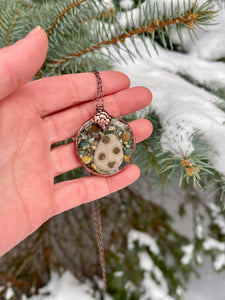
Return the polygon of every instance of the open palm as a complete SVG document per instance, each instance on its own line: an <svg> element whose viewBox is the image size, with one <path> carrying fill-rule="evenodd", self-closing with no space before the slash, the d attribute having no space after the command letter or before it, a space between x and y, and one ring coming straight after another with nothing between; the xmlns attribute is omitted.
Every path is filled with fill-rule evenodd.
<svg viewBox="0 0 225 300"><path fill-rule="evenodd" d="M138 167L131 165L119 174L108 177L91 176L56 184L54 184L54 176L81 166L75 156L74 144L63 145L51 150L51 144L74 136L80 125L92 116L95 111L95 104L93 100L96 94L96 79L93 73L76 74L47 78L32 82L28 82L39 69L45 58L47 50L47 37L43 29L37 28L22 40L11 46L0 50L0 87L0 207L0 256L35 230L50 217L80 204L94 200L127 186L137 179L139 175ZM150 103L151 99L150 91L142 87L129 88L129 79L123 73L107 71L109 72L101 72L105 97L105 109L115 116L124 115L144 107ZM137 142L146 138L151 134L152 128L151 123L142 119L131 123Z"/></svg>

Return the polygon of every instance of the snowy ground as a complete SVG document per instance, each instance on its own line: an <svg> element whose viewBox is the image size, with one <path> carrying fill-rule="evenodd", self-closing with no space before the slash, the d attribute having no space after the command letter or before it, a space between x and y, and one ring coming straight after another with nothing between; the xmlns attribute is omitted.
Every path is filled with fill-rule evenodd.
<svg viewBox="0 0 225 300"><path fill-rule="evenodd" d="M97 299L91 296L92 292L88 284L82 284L77 281L69 271L66 271L60 278L57 274L52 274L52 278L48 285L40 290L39 295L29 298L29 300L81 300L93 300ZM225 274L218 274L212 271L211 267L211 263L207 260L205 260L203 265L200 267L199 271L201 274L201 279L196 279L195 275L191 279L186 292L185 292L183 300L225 300L224 289ZM10 296L6 299L10 299L11 294L9 288L8 296ZM109 296L106 300L113 300ZM23 300L28 300L24 295ZM156 298L159 299L165 300L165 298Z"/></svg>
<svg viewBox="0 0 225 300"><path fill-rule="evenodd" d="M201 130L204 134L216 155L212 155L212 162L215 168L220 172L225 174L225 113L214 104L221 100L204 89L195 86L182 79L180 75L186 76L199 85L211 89L225 89L225 64L211 61L225 56L225 12L223 9L217 19L220 24L209 28L210 32L199 32L200 39L194 47L188 36L184 36L185 43L188 54L184 54L168 51L158 47L159 56L154 51L150 43L148 45L151 52L152 58L149 57L143 45L138 39L136 42L143 58L137 58L133 64L127 57L128 65L120 62L115 66L115 70L124 71L131 79L132 86L137 85L145 86L152 90L153 94L153 100L152 107L160 117L161 124L164 126L165 132L161 142L165 150L169 148L173 150L175 155L179 155L181 148L183 153L187 153L193 150L193 146L191 142L190 136L196 128ZM40 290L39 295L29 298L29 300L73 300L71 299L93 300L92 291L89 284L81 284L67 271L60 278L57 274L52 274L52 279L46 286ZM203 265L199 270L201 273L201 280L192 275L188 288L185 293L184 300L225 300L224 286L225 278L225 273L218 274L213 271L210 262L205 259ZM182 220L177 220L177 226L182 230L188 230L190 223L182 224ZM173 210L173 206L171 201L166 201L167 208L171 213ZM176 129L177 123L182 124L183 130L178 132ZM165 300L165 298L160 297L150 300ZM10 288L8 290L8 300L11 297ZM129 48L132 48L131 42L127 41ZM174 211L172 216L176 217L176 211ZM174 33L174 41L177 37ZM25 295L23 300L27 299ZM108 296L108 300L112 299Z"/></svg>
<svg viewBox="0 0 225 300"><path fill-rule="evenodd" d="M93 292L89 283L84 284L79 282L69 271L67 271L60 276L53 273L51 279L48 284L39 291L39 295L28 298L24 296L22 300L95 300L100 298L92 296ZM184 294L183 300L225 300L224 286L225 278L225 273L217 273L213 270L212 265L208 258L204 256L202 265L198 270L201 276L199 279L193 274ZM187 218L181 218L177 213L177 204L183 196L183 191L178 189L176 193L170 194L165 195L165 200L164 198L159 190L153 190L151 191L153 198L160 202L175 219L175 223L174 225L180 233L191 237L193 233L191 226L192 222L192 213L187 212ZM141 243L149 246L154 253L158 253L159 249L153 238L150 237L143 232L140 236L139 232L133 230L130 233L128 239L129 240L128 247L132 247L132 241L138 238ZM152 298L143 298L146 300L172 300L174 299L163 294L163 288L161 291L156 287L154 287L154 283L146 278L146 282L150 283L147 287L152 289L148 291L149 295L156 295ZM151 267L151 263L148 255L143 255L140 261L144 270ZM143 182L140 187L144 190L149 188ZM8 298L5 300L10 300L11 294L10 288L8 291ZM109 295L104 300L114 300ZM207 198L207 193L203 197Z"/></svg>
<svg viewBox="0 0 225 300"><path fill-rule="evenodd" d="M91 296L92 292L88 284L82 284L77 281L69 271L66 271L60 278L57 274L52 274L52 278L48 284L44 288L40 289L39 294L28 299L24 295L22 300L95 300L97 299ZM224 289L223 291L224 285L225 277L211 271L210 262L206 260L201 268L201 278L196 280L196 277L191 278L187 291L185 293L183 300L225 300ZM12 295L10 287L8 293L6 300L10 300ZM112 300L112 297L107 297L106 300ZM157 298L163 300L163 298Z"/></svg>

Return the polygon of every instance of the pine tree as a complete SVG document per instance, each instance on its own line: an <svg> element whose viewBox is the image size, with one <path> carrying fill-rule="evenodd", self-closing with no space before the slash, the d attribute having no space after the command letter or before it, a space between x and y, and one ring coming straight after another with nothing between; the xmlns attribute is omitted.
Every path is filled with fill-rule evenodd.
<svg viewBox="0 0 225 300"><path fill-rule="evenodd" d="M193 151L189 153L166 148L162 145L162 138L165 134L165 127L156 111L149 108L141 115L153 122L154 130L152 137L138 145L135 160L142 170L143 176L139 183L102 200L102 209L107 273L108 293L115 299L155 299L153 295L148 295L146 285L157 288L162 291L164 299L182 299L182 293L191 274L196 273L204 255L210 255L216 272L224 270L225 263L221 263L225 256L225 223L220 201L224 198L225 189L224 176L213 164L209 144L203 133L195 129L189 142L193 145ZM184 33L189 34L194 43L197 35L196 30L214 23L217 12L213 1L171 1L167 1L163 4L158 1L133 1L133 9L119 11L119 1L115 1L114 6L99 0L26 0L1 0L0 5L0 47L8 46L24 36L34 27L38 25L45 29L49 40L49 50L44 64L34 79L64 74L91 71L95 69L104 70L112 69L118 58L122 61L133 61L142 56L137 40L141 42L150 56L160 47L176 51L184 52ZM68 268L80 281L91 280L93 287L93 293L97 299L104 299L104 294L99 286L97 277L101 279L95 238L89 205L84 205L56 217L46 223L36 232L1 259L0 276L0 296L4 298L9 285L13 288L15 299L21 299L23 293L29 296L38 291L38 288L47 283L53 270L61 273ZM193 237L189 238L180 232L174 225L174 220L162 204L158 203L151 194L153 192L152 185L157 189L167 191L169 186L172 191L180 190L183 196L179 204L179 217L184 218L192 210ZM54 182L80 177L84 171L80 168L58 176ZM202 85L220 98L216 104L224 112L224 89L216 89ZM214 191L214 201L207 203L203 201L202 188ZM126 117L127 121L137 118L137 113ZM182 121L176 128L178 134L182 126ZM184 78L193 84L195 78ZM167 138L171 145L172 137L167 133ZM178 42L174 42L174 32L176 32ZM69 141L63 141L52 146L58 146ZM131 41L132 47L127 44L127 40ZM144 266L144 261L148 263L148 267ZM146 189L139 189L143 184Z"/></svg>

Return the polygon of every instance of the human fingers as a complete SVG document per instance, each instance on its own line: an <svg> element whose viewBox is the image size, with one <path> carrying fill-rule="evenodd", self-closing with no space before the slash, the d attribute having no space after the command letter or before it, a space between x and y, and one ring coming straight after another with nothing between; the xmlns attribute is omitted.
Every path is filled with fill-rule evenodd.
<svg viewBox="0 0 225 300"><path fill-rule="evenodd" d="M48 116L45 118L43 120L49 140L51 144L60 141L70 138L75 135L76 132L82 124L94 115L95 111L95 102L90 101L77 106L71 108L59 113ZM123 115L131 113L135 111L143 108L149 105L151 101L152 97L151 92L147 88L143 87L134 87L119 92L113 95L105 97L105 109L112 115L117 117Z"/></svg>
<svg viewBox="0 0 225 300"><path fill-rule="evenodd" d="M26 87L31 93L34 97L37 110L42 117L55 112L69 107L75 105L79 104L81 102L92 100L96 98L97 86L97 79L93 72L83 73L66 75L47 78L35 81L29 83ZM120 72L112 71L104 71L100 72L104 94L105 95L111 94L120 91L120 90L128 88L130 84L129 78L124 74Z"/></svg>
<svg viewBox="0 0 225 300"><path fill-rule="evenodd" d="M32 78L39 69L44 61L47 51L48 43L47 36L43 29L37 27L32 31L23 39L10 46L0 49L0 76L1 80L0 85L0 99L4 98L19 87L24 84Z"/></svg>
<svg viewBox="0 0 225 300"><path fill-rule="evenodd" d="M54 189L55 199L53 211L54 214L58 214L66 210L70 209L74 207L103 197L109 194L119 190L129 185L138 179L140 172L139 168L135 165L129 165L126 169L115 175L107 177L94 176L84 177L77 179L59 183L54 185Z"/></svg>
<svg viewBox="0 0 225 300"><path fill-rule="evenodd" d="M75 148L74 143L69 143L71 144L67 144L60 146L59 146L51 150L51 156L53 172L54 176L56 176L60 174L81 166L81 165L78 159L75 154ZM139 119L129 123L130 126L133 132L136 139L137 144L138 143L148 138L151 134L153 129L152 126L151 122L145 119Z"/></svg>

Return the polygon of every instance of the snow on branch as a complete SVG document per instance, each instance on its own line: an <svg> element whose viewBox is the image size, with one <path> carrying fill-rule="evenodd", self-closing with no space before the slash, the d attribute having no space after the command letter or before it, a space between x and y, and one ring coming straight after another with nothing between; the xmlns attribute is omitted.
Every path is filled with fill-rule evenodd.
<svg viewBox="0 0 225 300"><path fill-rule="evenodd" d="M101 26L94 24L97 30L90 41L85 44L81 42L79 49L75 49L75 51L60 56L55 59L47 61L47 65L53 70L73 59L112 45L116 46L117 50L123 47L129 52L129 51L124 44L126 38L132 39L135 36L142 36L148 33L154 41L155 36L155 32L158 32L161 39L166 48L167 45L165 35L166 32L170 33L170 27L175 26L181 41L182 39L181 30L184 25L189 30L194 31L195 27L202 25L207 25L211 23L214 15L213 7L210 1L207 1L200 7L196 1L193 5L189 1L189 6L184 5L184 11L181 13L179 1L175 7L171 1L171 9L169 13L164 10L164 14L159 10L157 2L153 2L147 1L145 6L140 6L138 12L139 21L136 25L133 20L132 11L127 12L127 21L126 28L119 23L119 18L111 18L109 23L106 25L102 23ZM136 47L135 51L140 54ZM132 15L128 18L128 13ZM90 37L86 37L87 42Z"/></svg>

